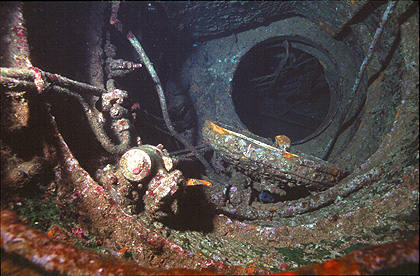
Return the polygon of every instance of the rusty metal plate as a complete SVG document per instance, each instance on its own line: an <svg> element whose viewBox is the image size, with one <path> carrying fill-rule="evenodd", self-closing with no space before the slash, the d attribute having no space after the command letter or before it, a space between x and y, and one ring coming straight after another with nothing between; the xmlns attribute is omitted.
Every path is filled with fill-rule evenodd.
<svg viewBox="0 0 420 276"><path fill-rule="evenodd" d="M281 148L277 148L244 135L222 127L210 121L206 121L203 130L203 135L205 142L211 145L222 157L245 173L256 177L265 179L271 182L276 181L286 182L290 186L300 185L329 187L334 185L347 174L345 171L341 170L334 165L312 156L294 154Z"/></svg>

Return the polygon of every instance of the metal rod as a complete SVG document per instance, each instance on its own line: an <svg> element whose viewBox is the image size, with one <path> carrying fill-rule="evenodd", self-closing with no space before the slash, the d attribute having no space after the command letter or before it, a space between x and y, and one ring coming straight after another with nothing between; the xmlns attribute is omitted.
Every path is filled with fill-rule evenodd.
<svg viewBox="0 0 420 276"><path fill-rule="evenodd" d="M382 17L373 39L370 45L366 56L361 65L358 73L355 80L351 93L351 98L348 103L345 109L343 109L348 111L342 115L339 120L339 126L336 131L335 134L328 144L325 151L323 158L325 161L331 155L332 149L338 138L342 130L343 126L347 126L350 120L356 116L352 115L347 119L349 112L350 108L353 103L358 91L362 77L368 65L371 60L373 52L376 46L383 31L384 27L388 20L389 15L392 13L397 1L389 1L387 8L384 13ZM360 108L356 109L360 111Z"/></svg>
<svg viewBox="0 0 420 276"><path fill-rule="evenodd" d="M10 68L0 67L2 80L4 78L12 78L30 81L34 81L35 77L36 71L40 72L47 82L56 84L62 87L72 89L70 90L75 90L79 92L87 92L90 94L101 97L102 93L106 93L106 90L84 83L76 81L70 79L57 74L53 74L48 72L43 71L37 68L29 69L24 69Z"/></svg>
<svg viewBox="0 0 420 276"><path fill-rule="evenodd" d="M142 62L145 66L149 72L154 82L156 90L158 94L159 99L164 120L167 127L172 135L178 140L188 149L192 152L203 165L209 173L217 179L218 178L214 171L213 167L209 164L206 160L188 141L177 132L171 122L167 107L166 100L162 86L159 78L153 66L140 43L130 30L127 34L127 38L135 49L139 55Z"/></svg>

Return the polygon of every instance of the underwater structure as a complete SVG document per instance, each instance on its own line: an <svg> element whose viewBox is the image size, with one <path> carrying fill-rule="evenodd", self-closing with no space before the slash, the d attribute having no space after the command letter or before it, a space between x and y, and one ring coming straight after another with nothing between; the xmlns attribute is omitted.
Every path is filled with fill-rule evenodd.
<svg viewBox="0 0 420 276"><path fill-rule="evenodd" d="M65 275L202 274L329 274L418 273L419 253L419 138L418 3L410 1L376 1L170 2L113 2L5 2L0 4L1 128L1 228L2 272L11 275L56 273Z"/></svg>

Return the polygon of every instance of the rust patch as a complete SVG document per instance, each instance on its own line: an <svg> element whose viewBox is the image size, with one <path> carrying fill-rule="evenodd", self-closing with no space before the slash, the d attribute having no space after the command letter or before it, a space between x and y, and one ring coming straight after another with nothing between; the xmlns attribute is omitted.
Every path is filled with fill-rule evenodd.
<svg viewBox="0 0 420 276"><path fill-rule="evenodd" d="M283 158L288 159L289 159L293 158L298 157L298 156L288 152L284 152L282 155Z"/></svg>
<svg viewBox="0 0 420 276"><path fill-rule="evenodd" d="M337 175L339 171L337 168L333 168L335 169L332 169L331 174L333 175Z"/></svg>
<svg viewBox="0 0 420 276"><path fill-rule="evenodd" d="M211 128L211 132L212 131L220 135L226 135L227 133L227 131L223 128L209 121L207 121Z"/></svg>
<svg viewBox="0 0 420 276"><path fill-rule="evenodd" d="M401 110L401 105L400 105L397 111L395 116L395 120L397 120L400 114Z"/></svg>
<svg viewBox="0 0 420 276"><path fill-rule="evenodd" d="M211 182L199 179L195 179L191 178L190 180L189 178L186 185L189 186L197 186L199 185L212 186L212 183Z"/></svg>
<svg viewBox="0 0 420 276"><path fill-rule="evenodd" d="M279 135L275 137L277 143L280 144L290 145L291 141L290 138L286 137L288 136L283 135Z"/></svg>

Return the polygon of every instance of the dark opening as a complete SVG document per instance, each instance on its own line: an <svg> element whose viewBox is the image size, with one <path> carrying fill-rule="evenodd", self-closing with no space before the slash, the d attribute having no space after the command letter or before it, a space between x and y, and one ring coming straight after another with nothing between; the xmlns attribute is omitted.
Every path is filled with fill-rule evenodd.
<svg viewBox="0 0 420 276"><path fill-rule="evenodd" d="M324 67L321 61L312 54L308 45L292 39L279 37L262 42L255 46L243 56L234 75L232 83L232 99L237 114L244 125L252 132L257 135L273 139L279 134L288 136L292 142L301 140L313 133L321 126L329 113L332 93L325 77Z"/></svg>

